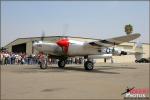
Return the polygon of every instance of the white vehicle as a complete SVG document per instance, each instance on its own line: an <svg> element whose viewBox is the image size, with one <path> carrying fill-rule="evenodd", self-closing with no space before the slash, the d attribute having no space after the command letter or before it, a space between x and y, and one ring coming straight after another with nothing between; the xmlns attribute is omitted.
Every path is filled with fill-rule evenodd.
<svg viewBox="0 0 150 100"><path fill-rule="evenodd" d="M130 35L123 36L107 39L101 40L97 40L89 42L85 42L73 40L69 38L62 38L56 41L56 43L54 43L47 41L40 41L36 42L33 44L34 48L40 52L45 52L43 53L48 54L52 57L56 57L55 58L59 59L58 64L58 65L60 68L64 68L66 63L65 62L68 57L82 56L83 57L86 59L89 58L108 58L112 56L113 55L123 55L127 55L128 53L118 48L115 48L115 45L118 45L124 42L127 42L135 39L141 36L137 33L134 34L130 34ZM94 66L93 62L88 60L84 63L84 66L85 70L92 70ZM46 60L41 62L40 66L42 69L46 69L47 68L47 64ZM109 54L113 54L111 55Z"/></svg>

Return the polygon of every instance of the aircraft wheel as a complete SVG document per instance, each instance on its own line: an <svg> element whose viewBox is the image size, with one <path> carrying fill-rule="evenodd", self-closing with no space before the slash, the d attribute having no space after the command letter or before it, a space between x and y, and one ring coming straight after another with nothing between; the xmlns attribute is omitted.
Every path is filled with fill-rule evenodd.
<svg viewBox="0 0 150 100"><path fill-rule="evenodd" d="M66 63L65 62L64 60L60 60L59 62L58 60L58 64L59 68L64 68Z"/></svg>
<svg viewBox="0 0 150 100"><path fill-rule="evenodd" d="M86 61L84 64L85 71L86 70L93 70L94 66L93 62L91 61Z"/></svg>
<svg viewBox="0 0 150 100"><path fill-rule="evenodd" d="M138 63L138 60L135 60L136 63Z"/></svg>
<svg viewBox="0 0 150 100"><path fill-rule="evenodd" d="M45 61L41 61L39 62L41 70L42 69L47 69L48 65L47 67L47 60L43 60Z"/></svg>

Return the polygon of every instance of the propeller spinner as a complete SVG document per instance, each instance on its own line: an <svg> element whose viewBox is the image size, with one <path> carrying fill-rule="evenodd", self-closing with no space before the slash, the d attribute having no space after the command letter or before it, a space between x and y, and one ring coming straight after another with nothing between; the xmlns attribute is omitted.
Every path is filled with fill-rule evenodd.
<svg viewBox="0 0 150 100"><path fill-rule="evenodd" d="M65 54L67 54L69 45L69 39L65 38L64 38L62 39L61 39L56 42L58 46L59 45L60 46Z"/></svg>

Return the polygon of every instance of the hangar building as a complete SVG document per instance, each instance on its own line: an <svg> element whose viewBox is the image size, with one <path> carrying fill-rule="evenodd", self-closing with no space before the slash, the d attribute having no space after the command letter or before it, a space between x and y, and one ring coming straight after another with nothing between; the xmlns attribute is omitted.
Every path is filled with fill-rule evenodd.
<svg viewBox="0 0 150 100"><path fill-rule="evenodd" d="M41 39L41 37L30 37L28 38L19 38L13 41L5 46L9 52L15 52L17 53L24 52L28 54L34 54L38 52L33 48L33 45L34 41L42 40ZM126 55L122 56L113 56L113 61L116 63L134 62L135 62L135 56L133 55ZM146 58L150 57L149 53L150 51L149 52L150 48L150 44L148 43L142 43L143 51L144 52L143 57ZM49 41L54 42L61 38L61 36L47 36L43 38L43 41ZM88 42L89 41L97 40L95 39L89 38L73 37L69 36L69 38L76 40L84 41ZM121 45L127 45L134 46L137 44L134 42L126 42L128 43L124 43ZM96 61L100 62L104 62L104 59L98 59L98 60L95 61L98 62ZM112 62L109 60L107 60L107 62ZM132 49L134 48L129 48Z"/></svg>

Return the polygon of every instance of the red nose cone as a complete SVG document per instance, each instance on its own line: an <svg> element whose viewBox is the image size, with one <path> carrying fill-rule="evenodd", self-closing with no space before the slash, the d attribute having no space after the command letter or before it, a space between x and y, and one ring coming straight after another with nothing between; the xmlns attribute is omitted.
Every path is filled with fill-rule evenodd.
<svg viewBox="0 0 150 100"><path fill-rule="evenodd" d="M60 47L68 47L69 45L69 40L67 39L61 39L56 42Z"/></svg>

